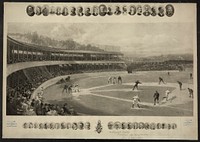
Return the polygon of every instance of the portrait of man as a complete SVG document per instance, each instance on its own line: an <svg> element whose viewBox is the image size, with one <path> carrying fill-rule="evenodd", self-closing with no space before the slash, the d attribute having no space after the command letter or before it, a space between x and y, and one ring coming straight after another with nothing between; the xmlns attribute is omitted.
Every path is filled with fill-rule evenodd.
<svg viewBox="0 0 200 142"><path fill-rule="evenodd" d="M49 14L49 9L48 5L44 5L42 9L43 16L48 16Z"/></svg>
<svg viewBox="0 0 200 142"><path fill-rule="evenodd" d="M44 129L49 129L50 128L50 124L49 123L45 123L44 125Z"/></svg>
<svg viewBox="0 0 200 142"><path fill-rule="evenodd" d="M136 13L136 7L133 5L131 5L129 9L129 10L128 14L131 15L135 15Z"/></svg>
<svg viewBox="0 0 200 142"><path fill-rule="evenodd" d="M168 124L168 128L170 131L171 127L171 124Z"/></svg>
<svg viewBox="0 0 200 142"><path fill-rule="evenodd" d="M50 129L54 129L54 125L56 125L54 123L50 123Z"/></svg>
<svg viewBox="0 0 200 142"><path fill-rule="evenodd" d="M60 129L60 123L55 123L55 129Z"/></svg>
<svg viewBox="0 0 200 142"><path fill-rule="evenodd" d="M91 16L91 14L90 7L86 7L85 10L85 16Z"/></svg>
<svg viewBox="0 0 200 142"><path fill-rule="evenodd" d="M44 124L42 123L39 124L39 129L43 129L44 128Z"/></svg>
<svg viewBox="0 0 200 142"><path fill-rule="evenodd" d="M65 7L63 7L62 14L63 16L67 16L68 14L68 9L65 5Z"/></svg>
<svg viewBox="0 0 200 142"><path fill-rule="evenodd" d="M140 15L138 16L142 15L142 7L143 6L139 5L137 7L137 15Z"/></svg>
<svg viewBox="0 0 200 142"><path fill-rule="evenodd" d="M143 15L145 16L149 16L151 14L150 9L151 11L151 7L148 5L144 5L144 10Z"/></svg>
<svg viewBox="0 0 200 142"><path fill-rule="evenodd" d="M138 129L138 125L140 125L136 122L135 122L131 125L133 125L133 129Z"/></svg>
<svg viewBox="0 0 200 142"><path fill-rule="evenodd" d="M127 15L127 6L126 5L122 7L122 13L123 15Z"/></svg>
<svg viewBox="0 0 200 142"><path fill-rule="evenodd" d="M83 11L83 7L81 6L80 5L77 9L77 15L79 16L83 16L84 15Z"/></svg>
<svg viewBox="0 0 200 142"><path fill-rule="evenodd" d="M29 128L32 129L33 127L33 123L31 121L29 124Z"/></svg>
<svg viewBox="0 0 200 142"><path fill-rule="evenodd" d="M127 123L126 122L122 122L122 129L127 129Z"/></svg>
<svg viewBox="0 0 200 142"><path fill-rule="evenodd" d="M113 122L109 122L108 125L108 129L112 130L113 128Z"/></svg>
<svg viewBox="0 0 200 142"><path fill-rule="evenodd" d="M144 129L144 124L145 123L141 122L139 124L139 129Z"/></svg>
<svg viewBox="0 0 200 142"><path fill-rule="evenodd" d="M67 129L71 129L72 128L72 124L71 123L67 123Z"/></svg>
<svg viewBox="0 0 200 142"><path fill-rule="evenodd" d="M107 7L103 4L99 6L99 15L101 16L105 16L107 12Z"/></svg>
<svg viewBox="0 0 200 142"><path fill-rule="evenodd" d="M76 16L76 8L75 7L71 7L70 15L72 16Z"/></svg>
<svg viewBox="0 0 200 142"><path fill-rule="evenodd" d="M157 14L157 9L154 5L151 9L151 16L156 16Z"/></svg>
<svg viewBox="0 0 200 142"><path fill-rule="evenodd" d="M77 123L73 123L72 125L72 129L75 130L79 129L78 128L78 127Z"/></svg>
<svg viewBox="0 0 200 142"><path fill-rule="evenodd" d="M167 129L167 124L166 123L162 123L162 129Z"/></svg>
<svg viewBox="0 0 200 142"><path fill-rule="evenodd" d="M95 16L99 15L98 14L98 8L99 7L95 6L94 5L92 15Z"/></svg>
<svg viewBox="0 0 200 142"><path fill-rule="evenodd" d="M39 125L37 124L39 123L34 123L34 128L37 129Z"/></svg>
<svg viewBox="0 0 200 142"><path fill-rule="evenodd" d="M158 9L158 15L161 17L165 16L164 15L164 9L161 5Z"/></svg>
<svg viewBox="0 0 200 142"><path fill-rule="evenodd" d="M90 122L86 122L85 124L85 128L86 130L90 130Z"/></svg>
<svg viewBox="0 0 200 142"><path fill-rule="evenodd" d="M34 6L30 5L28 7L27 5L26 11L29 16L34 16L35 12L34 10Z"/></svg>
<svg viewBox="0 0 200 142"><path fill-rule="evenodd" d="M156 128L156 124L154 123L150 123L150 128L151 130L155 130Z"/></svg>
<svg viewBox="0 0 200 142"><path fill-rule="evenodd" d="M171 127L172 129L176 129L177 128L177 124L173 123L172 122Z"/></svg>
<svg viewBox="0 0 200 142"><path fill-rule="evenodd" d="M157 129L161 129L162 128L162 124L161 123L157 123Z"/></svg>
<svg viewBox="0 0 200 142"><path fill-rule="evenodd" d="M149 123L145 123L144 126L144 127L147 131L150 127L150 124Z"/></svg>
<svg viewBox="0 0 200 142"><path fill-rule="evenodd" d="M53 6L51 6L50 11L49 13L53 15L54 14L56 13L56 8Z"/></svg>
<svg viewBox="0 0 200 142"><path fill-rule="evenodd" d="M41 16L42 10L41 6L36 6L35 11L36 9L35 14L39 16L40 14Z"/></svg>
<svg viewBox="0 0 200 142"><path fill-rule="evenodd" d="M122 13L119 6L117 6L116 5L114 14L116 15L120 15Z"/></svg>
<svg viewBox="0 0 200 142"><path fill-rule="evenodd" d="M81 130L85 129L84 128L84 123L83 122L79 122L78 124L78 128Z"/></svg>
<svg viewBox="0 0 200 142"><path fill-rule="evenodd" d="M117 131L117 129L121 129L121 123L120 122L116 122L114 123L114 127Z"/></svg>
<svg viewBox="0 0 200 142"><path fill-rule="evenodd" d="M56 10L56 15L58 15L58 16L62 14L61 9L61 7L57 7Z"/></svg>
<svg viewBox="0 0 200 142"><path fill-rule="evenodd" d="M174 12L174 8L173 5L169 4L168 5L167 4L165 8L166 10L166 15L169 17L173 16Z"/></svg>
<svg viewBox="0 0 200 142"><path fill-rule="evenodd" d="M108 6L107 11L107 15L112 16L110 15L114 15L113 14L111 6Z"/></svg>
<svg viewBox="0 0 200 142"><path fill-rule="evenodd" d="M67 123L63 122L61 124L61 129L65 129L66 128L66 124Z"/></svg>
<svg viewBox="0 0 200 142"><path fill-rule="evenodd" d="M23 128L27 129L28 127L28 123L24 123L23 126Z"/></svg>
<svg viewBox="0 0 200 142"><path fill-rule="evenodd" d="M132 123L130 122L128 122L127 127L127 129L132 129Z"/></svg>

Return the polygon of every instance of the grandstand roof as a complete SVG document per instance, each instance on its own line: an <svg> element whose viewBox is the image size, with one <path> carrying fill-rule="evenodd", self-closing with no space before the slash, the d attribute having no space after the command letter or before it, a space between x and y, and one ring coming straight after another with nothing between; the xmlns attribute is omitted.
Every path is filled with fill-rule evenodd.
<svg viewBox="0 0 200 142"><path fill-rule="evenodd" d="M58 48L56 48L45 46L38 45L29 43L22 42L14 39L8 36L7 35L8 40L12 40L11 41L16 43L27 47L31 49L31 50L44 51L59 52L74 53L87 53L102 54L112 54L123 55L123 54L119 52L115 52L101 51L96 51L80 50L70 50Z"/></svg>

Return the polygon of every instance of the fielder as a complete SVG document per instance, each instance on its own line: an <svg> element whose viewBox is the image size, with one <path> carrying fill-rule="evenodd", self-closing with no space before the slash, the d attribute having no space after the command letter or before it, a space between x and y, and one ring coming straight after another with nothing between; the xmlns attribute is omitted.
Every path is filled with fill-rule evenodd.
<svg viewBox="0 0 200 142"><path fill-rule="evenodd" d="M165 97L162 98L167 100L166 101L170 100L169 99L169 94L172 93L168 90L166 90L165 93Z"/></svg>
<svg viewBox="0 0 200 142"><path fill-rule="evenodd" d="M135 95L133 98L133 103L131 108L133 109L136 108L140 108L139 102L141 102L138 95Z"/></svg>
<svg viewBox="0 0 200 142"><path fill-rule="evenodd" d="M135 90L135 87L138 91L138 84L142 84L138 79L135 83L135 85L134 85L132 90Z"/></svg>

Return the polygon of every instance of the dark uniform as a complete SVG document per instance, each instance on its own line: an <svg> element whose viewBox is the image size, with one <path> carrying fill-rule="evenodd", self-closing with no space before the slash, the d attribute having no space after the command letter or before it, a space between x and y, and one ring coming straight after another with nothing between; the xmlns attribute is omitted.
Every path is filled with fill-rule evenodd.
<svg viewBox="0 0 200 142"><path fill-rule="evenodd" d="M121 13L120 8L121 7L117 6L115 11L114 14L116 15L120 15Z"/></svg>
<svg viewBox="0 0 200 142"><path fill-rule="evenodd" d="M189 97L193 98L193 89L189 88L188 89L189 93Z"/></svg>
<svg viewBox="0 0 200 142"><path fill-rule="evenodd" d="M91 16L90 9L91 8L87 8L85 12L85 16Z"/></svg>
<svg viewBox="0 0 200 142"><path fill-rule="evenodd" d="M65 84L62 92L64 92L65 89L67 94L68 92L68 86Z"/></svg>
<svg viewBox="0 0 200 142"><path fill-rule="evenodd" d="M156 91L154 94L153 99L154 97L154 105L156 105L156 103L159 103L159 98L160 94Z"/></svg>
<svg viewBox="0 0 200 142"><path fill-rule="evenodd" d="M193 76L191 72L190 75L190 79L193 79Z"/></svg>
<svg viewBox="0 0 200 142"><path fill-rule="evenodd" d="M110 15L114 15L113 14L111 7L108 7L107 15L112 16Z"/></svg>
<svg viewBox="0 0 200 142"><path fill-rule="evenodd" d="M177 82L179 85L180 90L182 90L182 82L178 81Z"/></svg>
<svg viewBox="0 0 200 142"><path fill-rule="evenodd" d="M132 90L134 90L136 88L138 91L138 84L142 84L141 81L140 83L138 79L135 83L135 85L134 85Z"/></svg>
<svg viewBox="0 0 200 142"><path fill-rule="evenodd" d="M163 78L159 77L159 84L162 82L164 85L165 83L164 81Z"/></svg>
<svg viewBox="0 0 200 142"><path fill-rule="evenodd" d="M119 83L122 84L122 79L120 75L118 78L118 85Z"/></svg>

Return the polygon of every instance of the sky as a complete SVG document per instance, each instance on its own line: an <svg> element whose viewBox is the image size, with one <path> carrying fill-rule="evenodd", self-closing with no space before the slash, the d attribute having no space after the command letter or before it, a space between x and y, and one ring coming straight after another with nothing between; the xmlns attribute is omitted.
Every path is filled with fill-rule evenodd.
<svg viewBox="0 0 200 142"><path fill-rule="evenodd" d="M192 24L188 23L114 23L116 24L110 23L70 23L65 24L57 23L10 23L8 27L8 33L20 33L33 32L37 31L38 34L50 37L58 40L62 40L73 39L73 40L83 44L92 44L105 45L120 46L121 52L139 56L155 56L171 54L188 54L192 53L193 41L194 30Z"/></svg>

